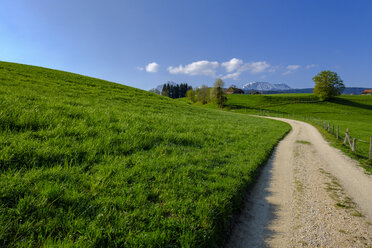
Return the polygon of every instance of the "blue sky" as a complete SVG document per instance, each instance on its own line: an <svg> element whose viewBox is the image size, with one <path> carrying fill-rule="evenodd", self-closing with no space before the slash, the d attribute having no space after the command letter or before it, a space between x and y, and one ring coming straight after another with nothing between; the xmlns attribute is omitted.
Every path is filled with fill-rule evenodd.
<svg viewBox="0 0 372 248"><path fill-rule="evenodd" d="M170 80L180 83L186 82L196 86L203 84L211 85L217 77L222 77L227 85L235 84L240 86L251 81L268 81L274 83L286 83L294 88L313 87L312 77L318 72L325 69L336 71L344 81L346 86L372 87L372 1L298 0L223 1L215 0L162 1L152 0L106 0L66 0L62 1L40 0L2 0L0 10L0 60L41 66L73 72L100 78L147 90Z"/></svg>

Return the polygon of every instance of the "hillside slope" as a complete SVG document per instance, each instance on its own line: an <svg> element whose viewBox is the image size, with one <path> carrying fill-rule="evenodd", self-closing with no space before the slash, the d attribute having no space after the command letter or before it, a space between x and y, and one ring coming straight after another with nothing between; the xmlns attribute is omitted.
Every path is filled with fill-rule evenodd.
<svg viewBox="0 0 372 248"><path fill-rule="evenodd" d="M241 201L243 191L253 182L258 168L267 158L277 142L290 128L287 124L243 115L195 107L144 91L105 81L74 74L37 67L0 62L0 246L65 246L100 247L104 246L135 247L210 246L216 244L228 220Z"/></svg>

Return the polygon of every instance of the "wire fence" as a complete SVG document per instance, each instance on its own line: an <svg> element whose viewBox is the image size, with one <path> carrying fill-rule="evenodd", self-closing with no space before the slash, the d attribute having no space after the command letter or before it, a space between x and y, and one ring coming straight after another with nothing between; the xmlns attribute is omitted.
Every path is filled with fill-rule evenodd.
<svg viewBox="0 0 372 248"><path fill-rule="evenodd" d="M358 142L366 144L368 147L369 142L369 150L367 158L372 162L372 136L370 136L370 140L368 141L356 138L351 136L350 132L348 127L345 132L340 131L339 125L335 125L327 121L308 115L297 115L293 113L292 114L288 113L281 113L273 112L265 110L260 110L260 116L265 116L285 118L299 120L309 122L317 125L321 127L331 134L335 136L336 139L341 141L343 140L342 144L350 148L353 153L357 153L357 144Z"/></svg>

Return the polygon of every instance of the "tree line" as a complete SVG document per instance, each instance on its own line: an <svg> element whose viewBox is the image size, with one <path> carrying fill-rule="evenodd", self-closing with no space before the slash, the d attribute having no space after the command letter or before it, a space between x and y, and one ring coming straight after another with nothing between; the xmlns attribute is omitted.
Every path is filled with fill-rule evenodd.
<svg viewBox="0 0 372 248"><path fill-rule="evenodd" d="M219 107L222 108L227 99L226 94L223 88L224 87L224 83L221 79L217 79L214 83L213 87L209 89L206 85L202 85L200 88L196 88L195 90L191 89L187 91L187 97L192 103L200 102L201 104L214 103L218 104Z"/></svg>
<svg viewBox="0 0 372 248"><path fill-rule="evenodd" d="M203 85L195 89L195 90L190 86L186 83L177 84L175 85L171 83L165 83L162 88L161 92L155 88L150 90L151 92L172 98L178 98L187 97L190 102L195 103L199 102L200 104L215 103L221 108L223 107L227 99L223 80L218 78L214 83L212 88L207 87L209 86ZM327 100L342 93L345 87L342 80L335 72L329 71L322 71L312 78L315 83L315 87L313 93L322 101ZM234 84L230 87L233 91L235 89L239 90ZM255 92L251 90L251 94L254 94Z"/></svg>
<svg viewBox="0 0 372 248"><path fill-rule="evenodd" d="M186 95L187 91L192 89L193 88L186 83L183 83L174 85L167 83L168 84L164 84L161 93L161 95L169 97L175 99L175 98L179 98L186 97Z"/></svg>

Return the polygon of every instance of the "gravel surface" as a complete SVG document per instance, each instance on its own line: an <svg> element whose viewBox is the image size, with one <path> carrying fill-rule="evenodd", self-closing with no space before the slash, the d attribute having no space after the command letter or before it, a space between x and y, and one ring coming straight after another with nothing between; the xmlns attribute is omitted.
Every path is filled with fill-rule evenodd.
<svg viewBox="0 0 372 248"><path fill-rule="evenodd" d="M363 169L357 166L357 162L353 161L334 148L330 147L315 128L309 124L298 121L277 118L273 118L287 122L292 125L292 130L285 139L280 142L267 164L263 169L257 183L250 192L240 217L231 234L226 246L231 247L372 247L372 177L365 174Z"/></svg>

